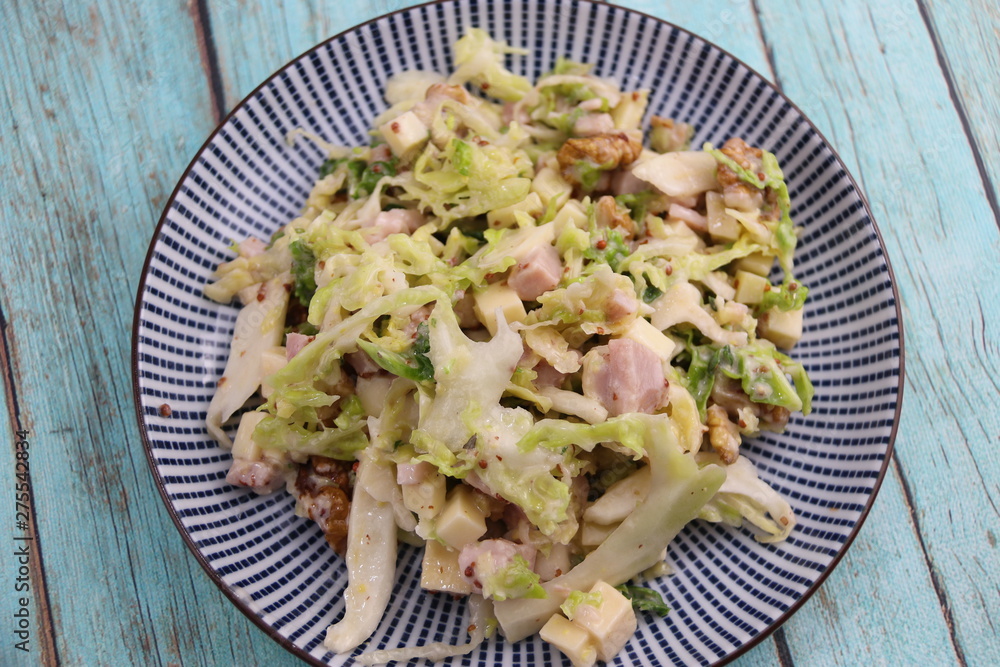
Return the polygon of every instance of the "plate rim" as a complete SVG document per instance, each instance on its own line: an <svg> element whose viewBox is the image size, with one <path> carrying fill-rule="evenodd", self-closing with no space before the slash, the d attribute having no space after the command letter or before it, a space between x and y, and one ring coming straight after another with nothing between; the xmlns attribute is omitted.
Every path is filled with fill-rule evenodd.
<svg viewBox="0 0 1000 667"><path fill-rule="evenodd" d="M269 637L293 655L316 667L330 667L328 663L315 657L288 639L252 610L245 600L239 597L214 569L202 553L183 524L167 492L163 477L154 458L141 399L138 345L143 310L142 303L155 247L178 194L202 155L229 121L256 95L296 62L348 34L397 14L438 5L454 4L462 0L430 0L387 12L350 27L318 42L281 65L229 110L194 154L165 203L147 249L134 299L131 347L132 398L145 456L160 496L175 527L203 570L220 591L250 620ZM905 385L905 335L899 291L886 244L866 195L834 146L797 104L790 99L780 87L738 57L707 38L672 22L642 11L600 0L567 0L571 2L608 7L654 21L700 41L744 67L794 110L832 153L859 198L875 234L889 278L899 336L897 398L884 458L871 492L852 530L828 565L803 594L770 624L735 650L710 664L715 667L728 664L750 651L781 628L819 589L845 556L867 519L881 488L894 454L894 446L901 419ZM536 0L544 4L550 0Z"/></svg>

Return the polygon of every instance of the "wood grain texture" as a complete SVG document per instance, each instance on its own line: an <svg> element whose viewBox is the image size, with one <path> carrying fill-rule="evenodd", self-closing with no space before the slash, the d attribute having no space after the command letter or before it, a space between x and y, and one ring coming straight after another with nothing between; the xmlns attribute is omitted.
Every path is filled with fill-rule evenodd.
<svg viewBox="0 0 1000 667"><path fill-rule="evenodd" d="M831 139L867 193L889 249L903 303L908 354L905 408L896 448L892 485L900 486L910 519L897 515L889 522L867 524L865 534L883 533L883 548L869 565L884 569L874 586L841 590L868 602L858 605L859 625L897 627L899 607L881 604L870 592L891 590L913 580L887 554L915 528L951 650L942 653L935 619L907 615L907 635L914 637L930 660L997 664L1000 648L992 622L1000 610L996 587L1000 577L1000 564L995 547L1000 521L997 511L1000 459L995 454L1000 425L994 406L999 391L993 374L1000 363L1000 311L994 305L1000 292L1000 239L973 152L917 5L870 6L860 2L790 7L771 1L760 3L762 24L768 35L798 35L797 40L775 40L775 67L788 92ZM812 623L809 635L791 632L790 644L798 652L824 641L835 647L844 628ZM810 619L807 614L792 620L791 630ZM910 625L914 619L927 622L918 629ZM913 557L912 544L902 555Z"/></svg>
<svg viewBox="0 0 1000 667"><path fill-rule="evenodd" d="M218 118L280 66L320 40L385 12L416 3L400 0L284 0L192 0L187 3L97 0L91 3L1 3L0 23L9 29L0 47L3 72L0 151L9 158L0 180L0 228L8 245L0 255L1 441L10 452L14 423L32 430L31 463L49 617L32 610L57 640L44 651L37 647L43 628L33 627L36 651L26 658L0 642L0 664L143 665L296 664L296 660L235 611L187 552L160 501L141 450L131 404L129 359L132 302L150 235L168 194ZM737 665L1000 664L1000 559L995 548L1000 529L1000 418L994 406L1000 392L994 376L1000 365L1000 252L995 205L1000 173L998 9L984 0L955 5L938 0L793 4L761 0L666 1L630 0L624 4L684 26L727 49L779 84L832 141L868 195L890 252L903 301L908 353L906 403L893 466L869 519L849 553L820 591L777 633L737 661ZM7 557L0 562L3 586L13 579L16 564ZM14 601L5 594L0 611L6 616Z"/></svg>
<svg viewBox="0 0 1000 667"><path fill-rule="evenodd" d="M32 437L31 466L38 534L41 540L54 644L40 648L45 633L35 628L30 655L15 652L6 632L0 647L0 664L63 664L69 665L232 664L237 651L251 649L263 656L284 656L279 648L249 626L208 581L179 538L157 494L140 443L132 405L129 362L132 303L148 241L163 204L183 168L214 124L190 14L182 3L108 2L85 5L54 3L3 3L2 20L6 35L0 48L4 113L0 147L5 159L0 207L5 247L0 258L0 307L6 319L4 342L8 346L12 381L5 383L5 412L15 412ZM1 420L5 452L12 437L9 413ZM4 589L8 587L11 558L4 557Z"/></svg>
<svg viewBox="0 0 1000 667"><path fill-rule="evenodd" d="M963 125L975 144L977 166L986 181L987 193L996 223L1000 225L1000 126L997 121L1000 116L1000 78L994 74L1000 70L1000 4L986 0L976 0L958 3L948 3L931 0L918 0L918 6L938 53L941 67L949 82L953 99L963 118Z"/></svg>

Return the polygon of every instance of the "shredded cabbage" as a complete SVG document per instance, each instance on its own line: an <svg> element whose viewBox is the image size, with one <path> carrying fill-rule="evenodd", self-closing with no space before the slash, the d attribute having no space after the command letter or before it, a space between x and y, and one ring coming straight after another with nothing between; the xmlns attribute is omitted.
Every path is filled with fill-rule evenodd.
<svg viewBox="0 0 1000 667"><path fill-rule="evenodd" d="M626 581L664 571L663 556L674 536L695 518L748 529L761 542L781 543L796 526L792 507L738 450L743 438L782 428L793 413L809 414L814 390L803 365L777 350L796 340L808 289L792 277L795 233L787 184L774 156L733 138L721 147L654 154L640 143L648 94L593 75L589 65L559 59L552 72L531 83L508 60L526 54L473 27L456 43L453 72L399 72L386 83L387 109L374 120L370 145L346 149L309 136L328 152L300 215L269 238L233 243L238 256L220 265L204 291L210 300L241 303L226 369L206 416L208 430L224 447L232 444L222 425L259 390L262 404L237 434L239 461L259 467L231 478L261 494L286 481L298 513L317 522L332 545L346 545L349 580L343 617L329 628L324 645L333 652L353 651L376 630L392 591L397 540L426 548L424 587L469 598L470 643L370 651L357 658L363 664L419 658L441 660L473 651L498 622L510 642L529 635L560 611L572 620L580 605L603 606L598 594L588 593L597 582L624 586L638 610L667 613L668 605ZM652 116L652 126L674 134L653 144L677 148L691 135L688 124ZM517 547L517 556L493 558L488 539ZM780 286L766 277L775 256L785 276ZM472 552L481 562L459 566Z"/></svg>

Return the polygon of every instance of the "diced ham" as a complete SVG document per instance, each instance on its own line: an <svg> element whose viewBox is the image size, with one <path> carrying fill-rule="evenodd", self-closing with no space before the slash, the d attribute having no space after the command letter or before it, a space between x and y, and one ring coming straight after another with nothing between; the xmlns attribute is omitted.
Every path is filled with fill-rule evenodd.
<svg viewBox="0 0 1000 667"><path fill-rule="evenodd" d="M392 156L391 147L386 143L377 145L371 149L371 162L388 162Z"/></svg>
<svg viewBox="0 0 1000 667"><path fill-rule="evenodd" d="M491 497L495 497L492 490L481 477L477 474L475 470L471 470L463 481L485 495Z"/></svg>
<svg viewBox="0 0 1000 667"><path fill-rule="evenodd" d="M518 544L505 539L489 539L478 542L471 543L463 547L458 557L458 563L461 574L473 587L476 593L482 593L482 579L507 566L514 561L515 556L521 555L533 569L537 551L534 546Z"/></svg>
<svg viewBox="0 0 1000 667"><path fill-rule="evenodd" d="M519 298L525 301L532 301L541 295L557 286L562 276L562 262L558 252L552 245L541 245L531 250L511 271L508 284L517 294Z"/></svg>
<svg viewBox="0 0 1000 667"><path fill-rule="evenodd" d="M393 234L400 233L410 234L423 224L423 216L417 211L409 209L398 208L380 212L372 219L362 226L362 233L367 241L373 244L384 239Z"/></svg>
<svg viewBox="0 0 1000 667"><path fill-rule="evenodd" d="M612 177L611 188L615 195L631 194L635 194L649 189L649 184L636 177L630 169L621 169L616 171Z"/></svg>
<svg viewBox="0 0 1000 667"><path fill-rule="evenodd" d="M425 305L415 310L410 316L409 321L404 328L404 335L411 339L416 339L418 334L418 329L419 325L428 319L432 310L430 306Z"/></svg>
<svg viewBox="0 0 1000 667"><path fill-rule="evenodd" d="M343 355L344 358L361 378L369 378L378 373L382 369L371 358L366 352L360 350Z"/></svg>
<svg viewBox="0 0 1000 667"><path fill-rule="evenodd" d="M703 233L707 231L707 220L705 216L692 209L677 203L671 203L668 212L668 217L672 219L677 219L682 221L690 228L694 231Z"/></svg>
<svg viewBox="0 0 1000 667"><path fill-rule="evenodd" d="M227 482L235 486L241 486L250 488L258 494L263 495L271 493L284 486L285 482L281 466L269 460L251 461L238 458L234 459L226 478Z"/></svg>
<svg viewBox="0 0 1000 667"><path fill-rule="evenodd" d="M620 289L615 288L607 298L604 305L604 309L610 321L616 322L637 312L637 301L634 294L627 294Z"/></svg>
<svg viewBox="0 0 1000 667"><path fill-rule="evenodd" d="M549 363L542 361L535 365L533 369L537 375L534 383L537 388L548 387L561 387L568 374L561 372L552 367ZM580 354L574 350L575 354Z"/></svg>
<svg viewBox="0 0 1000 667"><path fill-rule="evenodd" d="M434 465L422 461L414 464L405 464L401 463L396 465L396 474L397 484L402 485L412 485L422 483L434 470Z"/></svg>
<svg viewBox="0 0 1000 667"><path fill-rule="evenodd" d="M467 330L477 328L482 326L475 313L475 301L473 291L460 290L455 295L456 301L454 305L454 309L455 313L458 318L460 327Z"/></svg>
<svg viewBox="0 0 1000 667"><path fill-rule="evenodd" d="M614 416L632 412L653 413L662 403L666 384L662 364L656 353L643 344L628 338L611 339L607 345L594 348L584 357L582 382L584 395L600 402L608 411L609 415Z"/></svg>
<svg viewBox="0 0 1000 667"><path fill-rule="evenodd" d="M597 114L587 114L582 116L574 123L573 130L573 134L577 136L584 137L613 132L615 128L613 119L608 113L599 113Z"/></svg>
<svg viewBox="0 0 1000 667"><path fill-rule="evenodd" d="M266 244L261 240L255 237L250 237L239 243L238 250L240 256L246 258L257 256L265 252L266 248Z"/></svg>
<svg viewBox="0 0 1000 667"><path fill-rule="evenodd" d="M310 336L293 332L286 335L286 358L290 360L315 338L315 336Z"/></svg>

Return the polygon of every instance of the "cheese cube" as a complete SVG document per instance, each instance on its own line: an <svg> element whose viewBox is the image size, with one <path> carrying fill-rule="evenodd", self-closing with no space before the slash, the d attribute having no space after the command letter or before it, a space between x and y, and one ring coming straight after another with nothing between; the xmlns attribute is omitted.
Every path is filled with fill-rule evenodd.
<svg viewBox="0 0 1000 667"><path fill-rule="evenodd" d="M558 614L554 614L545 624L538 633L541 639L553 645L569 658L575 667L591 667L596 663L597 653L590 636L588 632L573 622Z"/></svg>
<svg viewBox="0 0 1000 667"><path fill-rule="evenodd" d="M621 130L632 130L640 128L648 101L649 89L631 92L627 91L623 93L619 102L610 112L616 129Z"/></svg>
<svg viewBox="0 0 1000 667"><path fill-rule="evenodd" d="M638 316L624 333L622 337L631 339L646 346L654 352L664 361L669 361L675 348L675 343L668 337L644 318Z"/></svg>
<svg viewBox="0 0 1000 667"><path fill-rule="evenodd" d="M588 226L588 216L586 211L578 201L574 200L570 200L560 208L553 220L555 232L558 237L568 224L584 231Z"/></svg>
<svg viewBox="0 0 1000 667"><path fill-rule="evenodd" d="M261 376L263 379L261 385L261 394L264 399L268 399L273 389L266 381L267 378L282 369L287 363L286 351L284 347L278 346L267 349L261 356Z"/></svg>
<svg viewBox="0 0 1000 667"><path fill-rule="evenodd" d="M637 627L637 620L631 602L621 593L605 581L600 581L591 588L591 592L600 592L602 600L599 606L581 604L577 608L572 622L589 632L597 652L598 659L602 661L610 661L620 652Z"/></svg>
<svg viewBox="0 0 1000 667"><path fill-rule="evenodd" d="M408 111L378 127L395 156L402 158L412 151L418 149L427 139L429 135L428 129L413 111Z"/></svg>
<svg viewBox="0 0 1000 667"><path fill-rule="evenodd" d="M437 537L450 547L459 551L465 545L475 541L486 532L485 514L475 502L472 488L461 484L452 491L443 510L437 518L436 527Z"/></svg>
<svg viewBox="0 0 1000 667"><path fill-rule="evenodd" d="M714 241L723 243L734 242L738 239L741 233L741 226L737 220L725 212L725 206L722 195L717 192L707 192L706 197L707 223L708 231Z"/></svg>
<svg viewBox="0 0 1000 667"><path fill-rule="evenodd" d="M232 453L234 459L241 459L249 461L259 461L264 457L261 449L252 439L253 430L268 414L261 411L250 411L242 415L233 444Z"/></svg>
<svg viewBox="0 0 1000 667"><path fill-rule="evenodd" d="M444 475L436 471L417 484L404 484L400 486L402 491L403 503L406 508L422 519L430 519L442 512L446 503L446 481Z"/></svg>
<svg viewBox="0 0 1000 667"><path fill-rule="evenodd" d="M738 270L735 275L736 290L734 300L747 305L755 305L760 303L766 290L769 285L767 278L761 275L744 270Z"/></svg>
<svg viewBox="0 0 1000 667"><path fill-rule="evenodd" d="M496 335L497 329L497 321L496 310L500 308L507 323L524 321L527 315L524 304L513 289L503 283L495 283L490 285L483 291L474 294L474 311L477 318L489 331L491 335Z"/></svg>
<svg viewBox="0 0 1000 667"><path fill-rule="evenodd" d="M733 265L736 269L750 272L762 276L768 276L773 265L774 261L774 256L758 252L736 260Z"/></svg>
<svg viewBox="0 0 1000 667"><path fill-rule="evenodd" d="M557 206L561 206L569 200L572 192L572 185L565 181L559 172L550 167L544 167L538 171L532 182L532 194L538 196L541 203L547 207L552 199L556 199Z"/></svg>
<svg viewBox="0 0 1000 667"><path fill-rule="evenodd" d="M757 331L758 335L769 340L780 348L789 349L795 346L802 336L803 330L803 310L782 311L777 308L772 308L761 315L758 320Z"/></svg>
<svg viewBox="0 0 1000 667"><path fill-rule="evenodd" d="M488 223L491 228L501 228L516 226L515 212L521 212L526 213L532 216L539 216L544 210L543 202L537 193L531 192L522 200L508 206L492 210L487 215L487 219Z"/></svg>
<svg viewBox="0 0 1000 667"><path fill-rule="evenodd" d="M471 583L462 577L461 571L458 563L458 552L447 547L434 540L429 540L426 544L422 562L421 577L421 587L427 590L446 592L464 595L471 594L473 590Z"/></svg>

